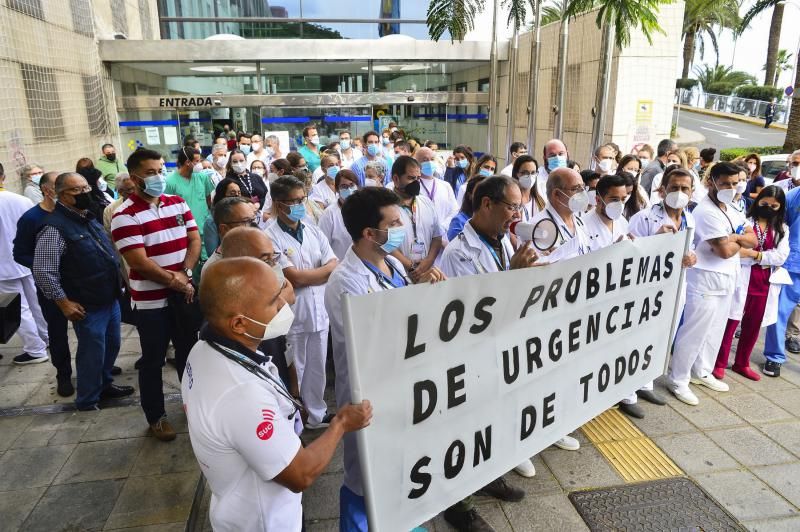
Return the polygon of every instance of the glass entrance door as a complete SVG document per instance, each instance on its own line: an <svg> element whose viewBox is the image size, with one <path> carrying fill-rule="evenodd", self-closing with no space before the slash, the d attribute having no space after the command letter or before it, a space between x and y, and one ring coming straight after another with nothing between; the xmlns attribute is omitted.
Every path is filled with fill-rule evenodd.
<svg viewBox="0 0 800 532"><path fill-rule="evenodd" d="M285 156L288 152L297 150L303 143L302 131L308 124L316 124L322 144L327 144L338 139L339 133L345 130L349 131L353 138L358 137L374 128L371 106L335 106L289 107L277 106L261 107L261 128L263 136L275 135L280 139L282 156Z"/></svg>

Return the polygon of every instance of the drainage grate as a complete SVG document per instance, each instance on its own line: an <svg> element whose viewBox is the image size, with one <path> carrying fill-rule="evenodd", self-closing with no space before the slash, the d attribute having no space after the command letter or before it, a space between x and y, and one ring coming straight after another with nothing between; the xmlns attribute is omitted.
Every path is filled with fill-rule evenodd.
<svg viewBox="0 0 800 532"><path fill-rule="evenodd" d="M666 479L607 488L574 492L569 495L570 500L591 530L596 532L605 531L747 531L729 513L692 481L686 478Z"/></svg>

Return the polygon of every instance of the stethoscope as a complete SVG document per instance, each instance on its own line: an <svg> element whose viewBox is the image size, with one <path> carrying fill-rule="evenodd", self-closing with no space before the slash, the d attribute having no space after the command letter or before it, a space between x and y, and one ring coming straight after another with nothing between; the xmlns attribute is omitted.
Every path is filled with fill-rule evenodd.
<svg viewBox="0 0 800 532"><path fill-rule="evenodd" d="M562 233L562 229L571 238L581 238L577 235L578 231L577 228L578 226L583 227L584 223L579 216L573 216L576 226L576 235L571 234L564 224L560 224L556 222L555 218L549 209L546 209L548 216L553 223L555 225L559 235L560 243L559 245L563 245L567 241L564 237ZM581 242L579 249L581 255L585 254L583 243Z"/></svg>
<svg viewBox="0 0 800 532"><path fill-rule="evenodd" d="M462 262L470 262L479 274L489 273L483 265L472 256L462 255L462 258L458 259ZM507 271L502 266L498 257L496 257L496 252L487 246L489 245L484 243L492 254L495 261L498 265L498 271ZM470 246L463 231L457 236L465 245ZM506 264L510 264L510 260L507 254L505 247L502 247L504 256L506 260Z"/></svg>
<svg viewBox="0 0 800 532"><path fill-rule="evenodd" d="M291 403L295 410L286 418L292 420L297 412L304 408L303 404L296 400L288 391L281 382L259 365L255 364L251 359L240 353L224 346L208 341L210 346L228 359L236 363L254 375L270 384L277 393Z"/></svg>

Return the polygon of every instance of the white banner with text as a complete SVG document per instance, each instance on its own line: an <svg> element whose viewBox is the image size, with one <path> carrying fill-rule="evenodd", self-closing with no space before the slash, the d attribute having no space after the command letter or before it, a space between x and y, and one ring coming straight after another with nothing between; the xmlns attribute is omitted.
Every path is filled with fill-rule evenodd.
<svg viewBox="0 0 800 532"><path fill-rule="evenodd" d="M459 278L432 285L420 285L350 298L344 303L352 400L370 399L375 415L371 426L357 434L371 531L409 530L497 478L609 408L663 372L671 338L687 231L621 242L585 256L540 267Z"/></svg>

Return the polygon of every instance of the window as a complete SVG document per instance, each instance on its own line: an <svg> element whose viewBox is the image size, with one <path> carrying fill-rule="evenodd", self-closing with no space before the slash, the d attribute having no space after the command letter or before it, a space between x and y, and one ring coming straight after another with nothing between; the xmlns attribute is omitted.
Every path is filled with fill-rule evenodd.
<svg viewBox="0 0 800 532"><path fill-rule="evenodd" d="M7 0L7 6L11 9L18 11L26 15L42 20L44 20L44 15L41 0Z"/></svg>
<svg viewBox="0 0 800 532"><path fill-rule="evenodd" d="M126 8L124 0L111 0L112 22L114 32L126 35L128 35L128 30Z"/></svg>
<svg viewBox="0 0 800 532"><path fill-rule="evenodd" d="M455 114L454 122L465 123L466 121L466 117L468 110L467 106L454 106ZM468 89L468 84L465 82L461 83L457 83L455 86L455 92L460 92L465 93Z"/></svg>
<svg viewBox="0 0 800 532"><path fill-rule="evenodd" d="M64 137L64 127L60 101L53 69L50 68L20 63L28 110L35 140L52 140Z"/></svg>
<svg viewBox="0 0 800 532"><path fill-rule="evenodd" d="M108 133L107 123L104 105L102 81L98 76L93 76L81 75L82 80L84 99L86 107L87 118L90 134L94 136L102 136Z"/></svg>
<svg viewBox="0 0 800 532"><path fill-rule="evenodd" d="M93 26L91 8L88 0L70 0L70 10L74 31L86 36L93 37Z"/></svg>
<svg viewBox="0 0 800 532"><path fill-rule="evenodd" d="M153 39L152 28L152 24L150 6L150 2L147 0L139 0L138 3L140 19L142 39L149 40Z"/></svg>

